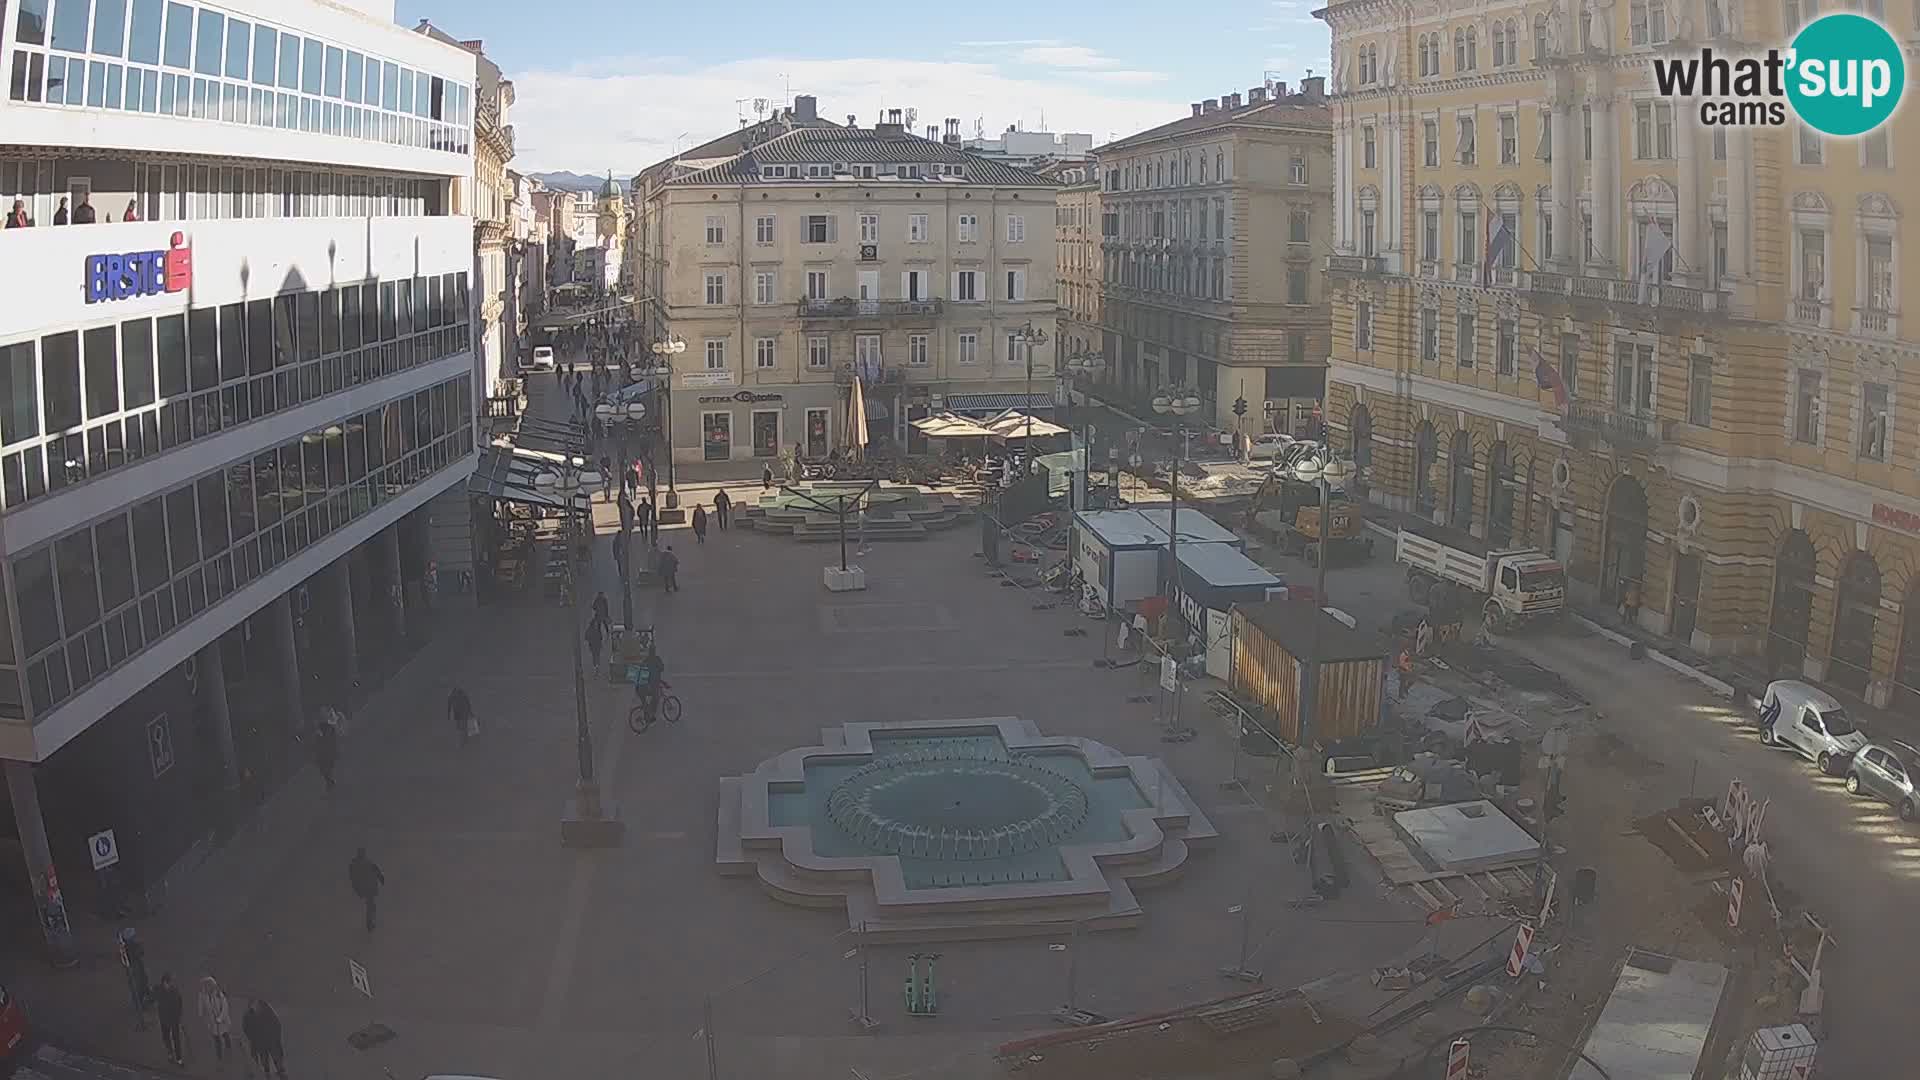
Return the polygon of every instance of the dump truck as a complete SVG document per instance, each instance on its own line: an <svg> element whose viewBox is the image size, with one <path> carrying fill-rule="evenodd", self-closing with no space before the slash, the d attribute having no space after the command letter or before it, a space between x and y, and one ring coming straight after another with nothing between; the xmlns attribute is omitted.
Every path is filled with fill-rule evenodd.
<svg viewBox="0 0 1920 1080"><path fill-rule="evenodd" d="M1405 566L1410 600L1428 607L1439 621L1461 616L1472 602L1478 602L1487 627L1500 631L1562 613L1565 601L1565 570L1559 563L1536 548L1492 547L1468 533L1436 526L1401 528L1396 542L1396 561Z"/></svg>
<svg viewBox="0 0 1920 1080"><path fill-rule="evenodd" d="M1330 539L1323 544L1321 534L1322 512L1319 486L1292 478L1275 469L1257 489L1248 510L1249 525L1272 535L1284 554L1303 556L1310 566L1318 566L1322 551L1335 558L1350 553L1362 561L1371 556L1373 541L1366 529L1362 508L1342 490L1334 489L1329 496Z"/></svg>

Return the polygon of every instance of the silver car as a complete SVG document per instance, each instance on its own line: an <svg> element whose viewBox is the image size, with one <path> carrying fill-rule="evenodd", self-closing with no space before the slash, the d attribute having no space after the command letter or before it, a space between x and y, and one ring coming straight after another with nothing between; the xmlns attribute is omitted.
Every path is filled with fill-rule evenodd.
<svg viewBox="0 0 1920 1080"><path fill-rule="evenodd" d="M1866 737L1849 718L1843 706L1824 690L1796 680L1779 680L1770 684L1759 707L1759 721L1762 742L1771 746L1785 746L1816 762L1823 773L1838 774L1846 770L1859 750L1867 744Z"/></svg>
<svg viewBox="0 0 1920 1080"><path fill-rule="evenodd" d="M1916 791L1916 779L1920 777L1920 750L1906 743L1884 740L1870 743L1856 755L1847 773L1846 788L1851 794L1877 798L1894 806L1903 821L1914 821L1920 800L1920 791Z"/></svg>

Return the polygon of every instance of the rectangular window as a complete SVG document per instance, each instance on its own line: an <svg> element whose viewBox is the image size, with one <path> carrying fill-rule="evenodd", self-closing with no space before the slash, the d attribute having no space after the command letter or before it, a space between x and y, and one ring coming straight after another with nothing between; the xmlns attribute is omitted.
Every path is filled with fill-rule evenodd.
<svg viewBox="0 0 1920 1080"><path fill-rule="evenodd" d="M1644 416L1651 415L1654 378L1652 346L1620 342L1616 344L1614 380L1615 406L1619 412Z"/></svg>
<svg viewBox="0 0 1920 1080"><path fill-rule="evenodd" d="M1688 383L1688 422L1696 426L1710 427L1711 414L1713 366L1711 357L1695 355L1689 358Z"/></svg>
<svg viewBox="0 0 1920 1080"><path fill-rule="evenodd" d="M39 401L36 389L35 364L35 344L30 341L0 347L0 411L0 442L10 444L38 435L40 430Z"/></svg>
<svg viewBox="0 0 1920 1080"><path fill-rule="evenodd" d="M325 50L323 65L322 93L329 98L339 99L342 95L344 50L329 45Z"/></svg>
<svg viewBox="0 0 1920 1080"><path fill-rule="evenodd" d="M151 320L142 318L122 323L120 352L124 406L133 409L153 404L156 399L153 353L153 329ZM0 361L0 367L5 367L4 361Z"/></svg>
<svg viewBox="0 0 1920 1080"><path fill-rule="evenodd" d="M1591 105L1582 105L1582 114L1583 159L1591 162L1593 154L1593 138L1592 109Z"/></svg>
<svg viewBox="0 0 1920 1080"><path fill-rule="evenodd" d="M1289 243L1309 243L1309 212L1301 209L1294 209L1289 212L1289 230L1288 239Z"/></svg>
<svg viewBox="0 0 1920 1080"><path fill-rule="evenodd" d="M721 371L726 369L726 341L722 339L708 339L705 343L705 366L708 371Z"/></svg>
<svg viewBox="0 0 1920 1080"><path fill-rule="evenodd" d="M1823 165L1823 146L1819 133L1810 127L1803 125L1798 128L1798 163L1805 165Z"/></svg>
<svg viewBox="0 0 1920 1080"><path fill-rule="evenodd" d="M754 303L762 305L769 305L776 302L776 274L772 272L756 272L755 277L755 294Z"/></svg>
<svg viewBox="0 0 1920 1080"><path fill-rule="evenodd" d="M86 415L89 420L102 418L118 412L120 408L119 390L118 333L114 325L88 329L84 335L84 370Z"/></svg>
<svg viewBox="0 0 1920 1080"><path fill-rule="evenodd" d="M191 63L193 43L193 9L187 5L169 2L167 6L166 20L162 59L165 66L187 71ZM84 14L85 9L83 5L80 9Z"/></svg>
<svg viewBox="0 0 1920 1080"><path fill-rule="evenodd" d="M1437 120L1423 120L1423 163L1425 167L1437 168L1439 163L1439 125Z"/></svg>
<svg viewBox="0 0 1920 1080"><path fill-rule="evenodd" d="M763 215L756 218L755 229L755 244L760 245L772 245L774 241L775 218L771 215Z"/></svg>
<svg viewBox="0 0 1920 1080"><path fill-rule="evenodd" d="M185 317L181 315L161 316L156 321L156 348L159 394L162 399L183 395L188 392L187 360L187 345Z"/></svg>
<svg viewBox="0 0 1920 1080"><path fill-rule="evenodd" d="M1430 262L1438 262L1440 258L1438 234L1439 228L1439 211L1422 211L1422 224L1420 254L1422 260Z"/></svg>
<svg viewBox="0 0 1920 1080"><path fill-rule="evenodd" d="M926 366L929 361L929 336L922 333L908 336L907 363L911 366Z"/></svg>
<svg viewBox="0 0 1920 1080"><path fill-rule="evenodd" d="M725 234L724 219L719 216L708 216L705 220L705 241L708 246L718 246L724 244Z"/></svg>
<svg viewBox="0 0 1920 1080"><path fill-rule="evenodd" d="M836 218L831 214L806 215L803 221L803 242L817 244L836 242L835 229Z"/></svg>
<svg viewBox="0 0 1920 1080"><path fill-rule="evenodd" d="M255 28L253 46L252 80L256 85L270 87L276 84L278 32L265 26Z"/></svg>
<svg viewBox="0 0 1920 1080"><path fill-rule="evenodd" d="M705 298L704 302L708 305L721 305L725 303L725 273L706 273L704 277L705 290L704 294Z"/></svg>
<svg viewBox="0 0 1920 1080"><path fill-rule="evenodd" d="M975 271L956 271L955 276L954 301L959 302L978 302L981 298L979 286L979 273Z"/></svg>
<svg viewBox="0 0 1920 1080"><path fill-rule="evenodd" d="M279 36L278 77L278 86L284 90L296 90L299 86L299 72L301 49L301 39L296 35L282 32Z"/></svg>
<svg viewBox="0 0 1920 1080"><path fill-rule="evenodd" d="M808 365L809 369L822 370L830 367L830 338L826 336L810 336L808 340Z"/></svg>
<svg viewBox="0 0 1920 1080"><path fill-rule="evenodd" d="M1475 118L1470 115L1457 118L1458 129L1457 134L1456 159L1462 165L1471 166L1476 163L1476 127Z"/></svg>
<svg viewBox="0 0 1920 1080"><path fill-rule="evenodd" d="M963 365L972 365L978 363L978 335L971 333L960 333L956 339L956 363Z"/></svg>
<svg viewBox="0 0 1920 1080"><path fill-rule="evenodd" d="M776 339L771 337L756 338L755 347L755 354L756 370L770 370L776 368Z"/></svg>
<svg viewBox="0 0 1920 1080"><path fill-rule="evenodd" d="M1475 366L1476 356L1476 316L1469 312L1461 312L1456 315L1456 364L1462 368L1471 368Z"/></svg>
<svg viewBox="0 0 1920 1080"><path fill-rule="evenodd" d="M1006 238L1008 243L1017 243L1024 242L1025 234L1024 217L1020 215L1009 215L1006 219Z"/></svg>
<svg viewBox="0 0 1920 1080"><path fill-rule="evenodd" d="M909 218L908 240L912 243L926 243L929 239L929 214L911 214Z"/></svg>
<svg viewBox="0 0 1920 1080"><path fill-rule="evenodd" d="M1305 185L1308 181L1308 169L1305 157L1297 152L1290 156L1289 165L1289 183L1293 185Z"/></svg>
<svg viewBox="0 0 1920 1080"><path fill-rule="evenodd" d="M1354 325L1355 346L1358 351L1370 351L1373 347L1371 321L1372 314L1370 301L1360 300L1355 303Z"/></svg>
<svg viewBox="0 0 1920 1080"><path fill-rule="evenodd" d="M1561 378L1569 398L1578 398L1580 379L1580 346L1578 334L1562 334L1560 340L1560 349L1559 362Z"/></svg>
<svg viewBox="0 0 1920 1080"><path fill-rule="evenodd" d="M1888 136L1884 128L1866 135L1861 141L1863 167L1885 169L1890 167ZM1716 134L1720 133L1722 129L1716 128Z"/></svg>
<svg viewBox="0 0 1920 1080"><path fill-rule="evenodd" d="M963 243L972 243L977 241L978 227L978 216L969 214L958 216L956 223L956 241Z"/></svg>
<svg viewBox="0 0 1920 1080"><path fill-rule="evenodd" d="M1477 213L1463 212L1459 216L1459 230L1455 263L1469 265L1477 263L1480 236Z"/></svg>
<svg viewBox="0 0 1920 1080"><path fill-rule="evenodd" d="M1026 301L1026 271L1022 269L1010 269L1005 272L1005 300L1012 302Z"/></svg>
<svg viewBox="0 0 1920 1080"><path fill-rule="evenodd" d="M1815 302L1824 299L1825 234L1823 230L1803 229L1800 233L1801 251L1798 298Z"/></svg>
<svg viewBox="0 0 1920 1080"><path fill-rule="evenodd" d="M828 272L824 270L807 270L806 277L807 299L816 301L828 299L829 295L829 283Z"/></svg>
<svg viewBox="0 0 1920 1080"><path fill-rule="evenodd" d="M164 6L163 0L133 0L127 55L128 60L140 63L154 64L160 61L161 35ZM38 32L29 35L24 24L28 7L22 7L23 18L19 41L36 43L41 39Z"/></svg>
<svg viewBox="0 0 1920 1080"><path fill-rule="evenodd" d="M1363 125L1361 130L1362 136L1362 149L1363 167L1369 169L1377 168L1376 131L1374 125Z"/></svg>
<svg viewBox="0 0 1920 1080"><path fill-rule="evenodd" d="M1518 163L1518 126L1517 115L1509 113L1499 116L1500 132L1500 160L1502 165L1513 165Z"/></svg>
<svg viewBox="0 0 1920 1080"><path fill-rule="evenodd" d="M1820 421L1821 376L1817 371L1803 370L1797 375L1794 423L1794 439L1798 442L1817 445L1819 441Z"/></svg>
<svg viewBox="0 0 1920 1080"><path fill-rule="evenodd" d="M68 332L50 335L41 339L41 385L44 425L49 434L59 433L79 425L82 413L80 385L79 342L77 332Z"/></svg>
<svg viewBox="0 0 1920 1080"><path fill-rule="evenodd" d="M1289 267L1286 272L1287 303L1294 305L1303 305L1308 303L1307 274L1304 269L1296 267Z"/></svg>
<svg viewBox="0 0 1920 1080"><path fill-rule="evenodd" d="M363 89L365 82L365 61L363 55L356 52L347 52L345 61L344 98L349 104L360 104L363 100ZM349 116L357 115L356 111L350 111Z"/></svg>
<svg viewBox="0 0 1920 1080"><path fill-rule="evenodd" d="M858 242L868 244L878 243L880 239L880 231L879 218L878 214L864 213L857 217Z"/></svg>
<svg viewBox="0 0 1920 1080"><path fill-rule="evenodd" d="M1886 384L1875 382L1864 382L1862 388L1859 454L1862 459L1883 462L1887 460L1887 435L1889 427L1890 391Z"/></svg>
<svg viewBox="0 0 1920 1080"><path fill-rule="evenodd" d="M127 0L95 0L93 21L92 50L95 54L116 57L123 56L125 41Z"/></svg>
<svg viewBox="0 0 1920 1080"><path fill-rule="evenodd" d="M1361 255L1373 258L1377 253L1377 241L1376 212L1370 209L1361 211Z"/></svg>
<svg viewBox="0 0 1920 1080"><path fill-rule="evenodd" d="M1439 349L1438 311L1433 309L1423 309L1421 313L1421 359L1426 362L1437 362Z"/></svg>
<svg viewBox="0 0 1920 1080"><path fill-rule="evenodd" d="M1517 346L1518 332L1517 323L1510 319L1502 319L1497 322L1496 355L1496 372L1500 375L1510 376L1515 374L1517 363Z"/></svg>
<svg viewBox="0 0 1920 1080"><path fill-rule="evenodd" d="M51 48L83 54L87 48L87 35L90 11L87 0L63 0L54 9L51 30Z"/></svg>
<svg viewBox="0 0 1920 1080"><path fill-rule="evenodd" d="M1866 311L1880 317L1879 325L1866 327L1875 330L1886 330L1884 317L1893 310L1895 281L1892 240L1885 236L1868 236L1865 245L1866 274L1864 304Z"/></svg>

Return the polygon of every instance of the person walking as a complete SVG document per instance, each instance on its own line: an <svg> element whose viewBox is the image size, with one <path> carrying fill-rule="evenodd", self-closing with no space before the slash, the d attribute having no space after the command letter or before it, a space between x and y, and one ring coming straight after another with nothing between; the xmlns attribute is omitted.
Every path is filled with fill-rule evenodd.
<svg viewBox="0 0 1920 1080"><path fill-rule="evenodd" d="M658 568L661 578L664 592L675 592L679 591L677 576L679 561L671 546L667 545L660 555L658 561Z"/></svg>
<svg viewBox="0 0 1920 1080"><path fill-rule="evenodd" d="M594 620L610 628L610 604L604 591L600 591L596 595L591 605Z"/></svg>
<svg viewBox="0 0 1920 1080"><path fill-rule="evenodd" d="M224 1063L226 1053L231 1049L232 1021L228 997L213 976L206 975L201 978L196 1008L197 1014L206 1027L217 1061Z"/></svg>
<svg viewBox="0 0 1920 1080"><path fill-rule="evenodd" d="M707 516L704 506L696 505L693 510L691 521L692 528L696 536L697 543L704 544L707 528Z"/></svg>
<svg viewBox="0 0 1920 1080"><path fill-rule="evenodd" d="M447 713L455 728L461 744L465 745L477 732L477 724L470 699L462 687L456 686L450 690L447 700Z"/></svg>
<svg viewBox="0 0 1920 1080"><path fill-rule="evenodd" d="M260 1068L264 1078L275 1074L282 1080L286 1080L282 1026L279 1017L267 1001L255 998L242 1017L242 1032L248 1044L252 1059Z"/></svg>
<svg viewBox="0 0 1920 1080"><path fill-rule="evenodd" d="M717 527L722 530L730 529L732 507L732 500L725 490L721 490L716 494L714 502Z"/></svg>
<svg viewBox="0 0 1920 1080"><path fill-rule="evenodd" d="M650 497L642 497L636 509L636 522L644 540L651 546L658 546L657 525L654 505Z"/></svg>
<svg viewBox="0 0 1920 1080"><path fill-rule="evenodd" d="M323 779L327 792L335 788L334 772L338 755L339 731L330 710L324 710L316 726L314 738L314 754L316 765Z"/></svg>
<svg viewBox="0 0 1920 1080"><path fill-rule="evenodd" d="M772 486L774 482L774 472L771 464L763 465L762 482L762 488L763 492L769 490Z"/></svg>
<svg viewBox="0 0 1920 1080"><path fill-rule="evenodd" d="M145 961L144 943L140 941L136 928L126 927L117 934L119 945L119 957L125 971L130 996L136 1015L136 1030L145 1030L145 1011L152 996Z"/></svg>
<svg viewBox="0 0 1920 1080"><path fill-rule="evenodd" d="M589 652L592 670L598 670L601 663L601 656L606 638L607 622L597 612L589 621L585 631L585 639Z"/></svg>
<svg viewBox="0 0 1920 1080"><path fill-rule="evenodd" d="M599 459L602 483L602 502L613 501L613 489L617 479L612 469L612 461L610 455L602 454Z"/></svg>
<svg viewBox="0 0 1920 1080"><path fill-rule="evenodd" d="M185 1061L181 1027L184 1010L184 1003L170 973L163 973L155 989L154 995L159 1026L169 1061L178 1066L184 1065Z"/></svg>
<svg viewBox="0 0 1920 1080"><path fill-rule="evenodd" d="M384 872L367 855L365 848L360 847L348 866L350 884L355 894L363 900L365 916L365 930L370 933L375 929L377 896L385 881Z"/></svg>

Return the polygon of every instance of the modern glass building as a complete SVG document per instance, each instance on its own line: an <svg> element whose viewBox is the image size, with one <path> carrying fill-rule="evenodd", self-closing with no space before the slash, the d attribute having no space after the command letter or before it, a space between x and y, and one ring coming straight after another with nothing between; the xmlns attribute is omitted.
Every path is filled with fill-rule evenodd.
<svg viewBox="0 0 1920 1080"><path fill-rule="evenodd" d="M0 744L25 874L51 935L90 891L152 888L185 853L269 795L304 762L295 741L324 707L351 711L355 698L419 643L433 589L428 500L465 479L474 461L475 384L469 295L474 53L395 26L391 2L302 0L18 0L0 30L10 82L0 109L0 208L12 212L0 237L0 567ZM95 874L105 829L118 864Z"/></svg>

